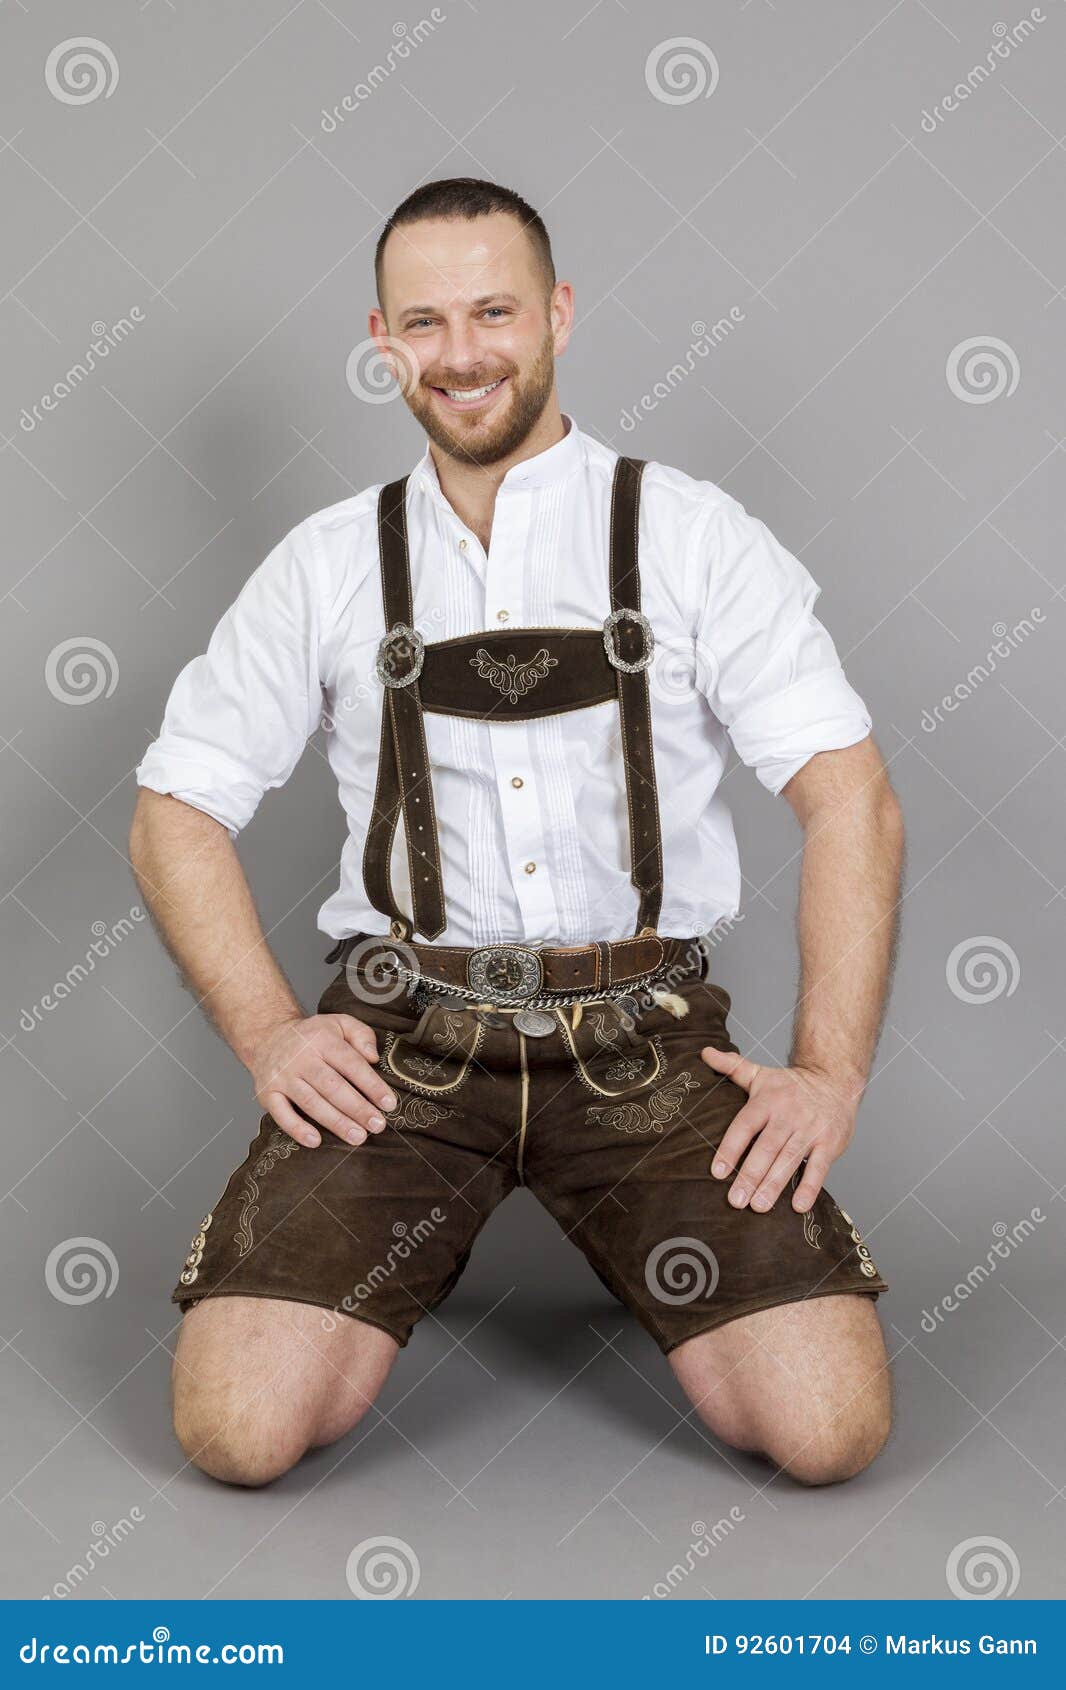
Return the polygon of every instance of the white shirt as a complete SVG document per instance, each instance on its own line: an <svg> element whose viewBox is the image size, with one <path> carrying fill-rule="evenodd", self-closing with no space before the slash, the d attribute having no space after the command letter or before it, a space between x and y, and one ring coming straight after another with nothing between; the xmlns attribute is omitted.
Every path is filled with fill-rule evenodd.
<svg viewBox="0 0 1066 1690"><path fill-rule="evenodd" d="M701 934L740 908L740 868L730 812L719 791L730 740L764 786L775 795L814 753L853 745L871 731L871 715L846 679L831 637L812 611L820 589L802 563L735 499L713 483L649 460L643 476L639 528L640 600L657 642L649 676L654 754L663 838L664 888L659 933L680 938ZM214 628L206 652L186 664L173 684L161 730L136 770L137 782L205 811L237 837L267 790L288 780L310 736L322 725L347 824L338 890L319 909L318 928L332 937L388 933L389 921L366 900L360 866L376 777L383 690L373 665L384 627L376 521L379 484L305 518L270 551ZM474 721L425 713L448 920L439 944L571 944L630 936L637 925L617 703L610 702L530 722ZM565 418L565 438L508 470L497 492L488 554L445 499L428 446L411 473L406 500L415 622L426 641L534 625L600 627L610 608L608 537L614 453ZM408 914L411 902L401 820L392 856L394 895Z"/></svg>

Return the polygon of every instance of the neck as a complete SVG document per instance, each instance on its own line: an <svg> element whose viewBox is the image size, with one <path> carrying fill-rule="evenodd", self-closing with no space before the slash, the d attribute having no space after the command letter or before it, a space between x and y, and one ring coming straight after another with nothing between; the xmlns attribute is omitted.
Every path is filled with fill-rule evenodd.
<svg viewBox="0 0 1066 1690"><path fill-rule="evenodd" d="M533 429L513 452L488 465L474 464L444 452L432 441L429 447L442 492L462 521L476 533L487 553L497 491L509 469L549 448L563 439L567 431L557 399L554 394Z"/></svg>

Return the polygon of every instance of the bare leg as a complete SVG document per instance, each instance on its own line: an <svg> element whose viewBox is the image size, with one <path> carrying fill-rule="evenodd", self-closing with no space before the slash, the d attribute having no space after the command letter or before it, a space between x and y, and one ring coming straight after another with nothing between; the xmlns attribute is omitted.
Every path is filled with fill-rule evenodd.
<svg viewBox="0 0 1066 1690"><path fill-rule="evenodd" d="M735 1447L760 1453L799 1482L814 1485L838 1482L861 1472L883 1448L891 1426L891 1392L888 1362L880 1325L871 1299L843 1293L782 1305L733 1321L679 1345L668 1358L681 1385L710 1430Z"/></svg>
<svg viewBox="0 0 1066 1690"><path fill-rule="evenodd" d="M386 1377L399 1347L382 1329L346 1315L331 1316L319 1307L275 1299L223 1296L206 1298L187 1312L182 1323L172 1374L174 1428L188 1459L212 1476L232 1484L265 1485L292 1467L309 1449L333 1442L352 1428L371 1405Z"/></svg>

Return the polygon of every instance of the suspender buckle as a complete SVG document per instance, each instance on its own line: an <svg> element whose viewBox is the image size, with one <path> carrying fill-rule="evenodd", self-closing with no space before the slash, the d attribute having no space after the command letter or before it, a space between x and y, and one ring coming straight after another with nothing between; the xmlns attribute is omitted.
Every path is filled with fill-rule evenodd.
<svg viewBox="0 0 1066 1690"><path fill-rule="evenodd" d="M424 662L424 640L421 634L403 622L397 622L379 644L375 662L375 669L378 677L386 687L397 688L411 685L421 673Z"/></svg>
<svg viewBox="0 0 1066 1690"><path fill-rule="evenodd" d="M654 637L650 622L641 611L623 606L612 611L605 619L603 625L603 639L608 660L614 668L627 673L638 673L647 669L651 662L654 649ZM633 634L636 628L641 629L642 639L639 645ZM633 628L620 628L619 624L632 624ZM615 637L615 628L619 628L617 643Z"/></svg>

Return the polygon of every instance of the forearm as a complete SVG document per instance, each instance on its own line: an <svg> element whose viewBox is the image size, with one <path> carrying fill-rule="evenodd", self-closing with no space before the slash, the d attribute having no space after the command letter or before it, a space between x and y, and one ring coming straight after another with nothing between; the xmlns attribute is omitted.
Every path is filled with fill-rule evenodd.
<svg viewBox="0 0 1066 1690"><path fill-rule="evenodd" d="M831 794L806 817L798 923L801 978L789 1065L815 1069L834 1076L861 1093L869 1075L880 1030L898 935L900 890L903 859L903 829L899 808L885 778L875 778L860 790Z"/></svg>
<svg viewBox="0 0 1066 1690"><path fill-rule="evenodd" d="M256 1045L268 1030L282 1021L305 1015L267 945L249 887L228 832L212 818L171 797L143 789L139 796L129 840L131 863L151 918L189 989L238 1058L248 1066Z"/></svg>

